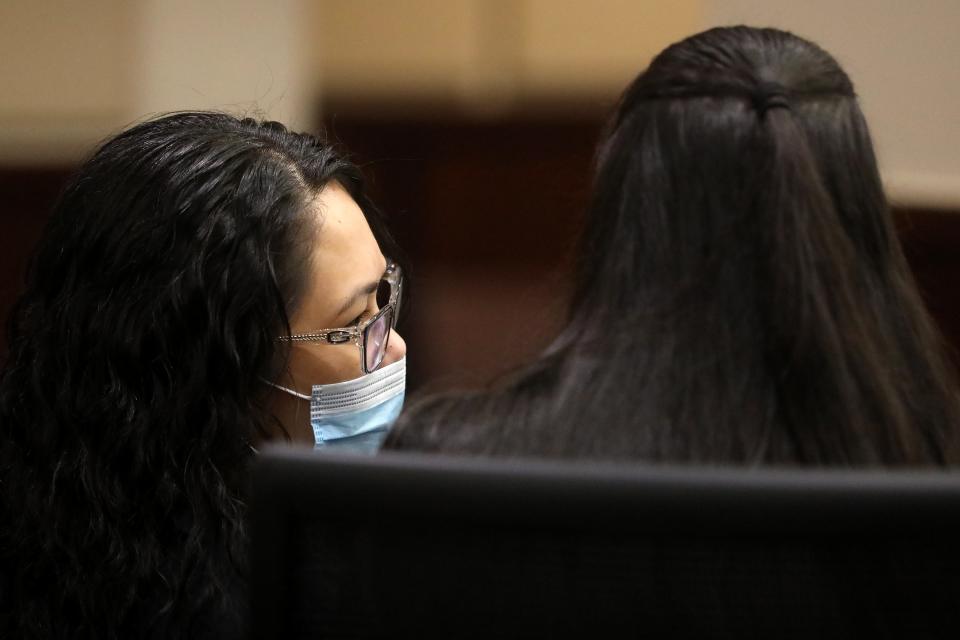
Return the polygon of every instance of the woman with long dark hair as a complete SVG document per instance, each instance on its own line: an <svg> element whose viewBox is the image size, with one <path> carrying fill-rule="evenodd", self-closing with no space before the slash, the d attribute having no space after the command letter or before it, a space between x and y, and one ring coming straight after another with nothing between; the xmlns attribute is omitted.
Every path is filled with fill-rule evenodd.
<svg viewBox="0 0 960 640"><path fill-rule="evenodd" d="M359 171L328 144L275 123L200 112L174 114L136 126L103 144L66 187L39 246L9 326L9 355L0 378L0 570L1 630L13 637L221 637L241 633L240 614L247 606L244 588L245 522L248 467L258 442L278 438L329 446L336 439L325 424L310 424L311 387L383 379L379 372L389 368L391 412L402 402L403 342L393 331L396 295L379 298L381 276L399 287L399 272L380 252L397 253L364 189ZM361 422L365 448L383 428L366 415Z"/></svg>
<svg viewBox="0 0 960 640"><path fill-rule="evenodd" d="M428 400L407 414L388 440L390 447L491 455L534 455L706 463L836 465L939 465L960 462L958 384L942 353L940 339L924 309L894 233L868 130L849 78L830 55L811 42L775 29L715 28L668 47L628 86L599 150L593 198L587 217L568 326L549 351L495 391Z"/></svg>

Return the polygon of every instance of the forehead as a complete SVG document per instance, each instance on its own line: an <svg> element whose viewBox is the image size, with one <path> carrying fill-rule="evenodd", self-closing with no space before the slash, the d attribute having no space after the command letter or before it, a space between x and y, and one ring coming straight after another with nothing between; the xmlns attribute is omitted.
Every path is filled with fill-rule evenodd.
<svg viewBox="0 0 960 640"><path fill-rule="evenodd" d="M303 300L294 316L294 324L312 327L308 331L332 323L336 318L336 312L359 287L376 280L383 274L386 262L361 209L343 187L336 183L331 183L318 193L311 204L312 213L315 217L316 235L310 265L310 276Z"/></svg>
<svg viewBox="0 0 960 640"><path fill-rule="evenodd" d="M326 265L335 270L345 266L366 271L372 268L379 274L383 272L382 265L383 257L370 227L361 209L345 189L338 183L330 183L319 192L313 202L313 210L316 217L318 234L314 254L314 265Z"/></svg>

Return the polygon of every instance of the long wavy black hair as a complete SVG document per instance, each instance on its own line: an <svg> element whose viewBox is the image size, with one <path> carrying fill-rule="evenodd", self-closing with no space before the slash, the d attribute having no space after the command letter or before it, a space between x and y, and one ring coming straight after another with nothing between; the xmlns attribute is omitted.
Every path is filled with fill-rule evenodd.
<svg viewBox="0 0 960 640"><path fill-rule="evenodd" d="M3 628L16 637L177 637L239 630L238 613L244 608L245 494L251 444L273 418L266 409L264 384L285 363L275 338L289 331L289 318L306 283L306 267L319 230L308 210L313 197L327 182L338 181L364 210L382 247L392 244L364 189L360 172L329 144L309 135L290 132L280 124L205 112L176 113L135 126L102 145L65 188L31 264L26 288L9 322L9 355L0 379L0 535L2 540Z"/></svg>
<svg viewBox="0 0 960 640"><path fill-rule="evenodd" d="M924 308L895 235L867 127L849 78L829 54L810 42L780 30L733 27L708 30L664 49L627 89L600 146L592 203L588 212L569 324L551 350L497 390L463 397L429 399L411 410L389 438L387 446L479 454L574 456L724 464L905 465L957 463L960 414L957 380L943 356L941 342Z"/></svg>

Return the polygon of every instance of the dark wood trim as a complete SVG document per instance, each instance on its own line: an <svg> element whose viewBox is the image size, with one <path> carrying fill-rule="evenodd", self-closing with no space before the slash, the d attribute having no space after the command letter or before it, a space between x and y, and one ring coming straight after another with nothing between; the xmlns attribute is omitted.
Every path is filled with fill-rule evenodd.
<svg viewBox="0 0 960 640"><path fill-rule="evenodd" d="M326 122L332 136L350 149L372 179L374 194L390 215L399 240L428 288L433 274L445 273L435 293L446 292L450 273L457 270L456 282L470 274L487 274L476 295L495 295L499 281L504 295L489 301L490 312L544 318L541 298L532 309L533 300L507 301L508 292L523 291L523 282L538 283L548 276L554 284L568 270L590 185L594 147L602 125L600 117L584 116L557 118L518 117L508 121L467 119L452 112L429 118L425 114L392 118L334 117ZM960 207L955 211L900 207L894 211L896 225L907 256L927 305L941 328L960 367ZM5 319L9 308L21 289L24 270L56 198L71 173L71 167L0 167L0 318ZM407 321L412 349L437 350L435 320L412 313ZM511 353L484 355L490 362L502 357L505 364L537 348L537 344L513 345ZM458 357L460 370L469 370L472 364ZM556 328L548 321L541 327L545 335ZM537 335L536 321L526 328L528 335ZM435 372L424 370L423 380Z"/></svg>

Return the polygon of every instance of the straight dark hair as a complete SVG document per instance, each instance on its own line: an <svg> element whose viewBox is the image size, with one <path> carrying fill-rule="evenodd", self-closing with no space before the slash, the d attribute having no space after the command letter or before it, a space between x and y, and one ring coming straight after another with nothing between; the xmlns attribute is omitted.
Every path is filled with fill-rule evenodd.
<svg viewBox="0 0 960 640"><path fill-rule="evenodd" d="M0 635L15 637L185 637L206 632L218 637L241 631L238 616L245 608L246 481L252 441L275 419L266 408L262 379L272 379L286 358L274 338L289 332L289 317L306 282L306 265L319 232L310 205L320 188L334 180L342 185L365 212L382 247L396 253L364 189L360 172L330 144L310 135L290 132L283 125L209 112L176 113L135 126L103 144L73 177L58 203L29 269L26 289L9 321L9 356L0 376Z"/></svg>
<svg viewBox="0 0 960 640"><path fill-rule="evenodd" d="M838 465L917 465L957 463L960 416L957 381L944 358L941 342L921 302L893 228L866 123L848 77L829 54L810 42L777 29L714 28L666 48L626 90L600 147L593 198L586 221L569 324L550 351L496 390L462 397L429 399L406 415L387 446L485 454L617 458L704 463Z"/></svg>

